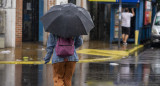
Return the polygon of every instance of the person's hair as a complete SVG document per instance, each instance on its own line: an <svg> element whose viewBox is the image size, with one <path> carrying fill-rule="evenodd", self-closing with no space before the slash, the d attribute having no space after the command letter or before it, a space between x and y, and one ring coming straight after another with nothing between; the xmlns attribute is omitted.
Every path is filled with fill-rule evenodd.
<svg viewBox="0 0 160 86"><path fill-rule="evenodd" d="M127 8L125 8L125 12L129 12L129 9Z"/></svg>

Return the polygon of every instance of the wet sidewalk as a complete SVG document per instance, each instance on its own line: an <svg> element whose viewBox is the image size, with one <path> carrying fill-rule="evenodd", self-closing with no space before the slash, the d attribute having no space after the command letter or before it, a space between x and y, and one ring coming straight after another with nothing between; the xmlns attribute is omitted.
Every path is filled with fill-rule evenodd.
<svg viewBox="0 0 160 86"><path fill-rule="evenodd" d="M82 46L77 50L78 55L80 60L79 63L97 62L112 61L118 60L122 58L125 58L137 50L143 48L143 45L136 46L133 44L128 44L127 46L121 45L121 47L122 48L118 49L118 45L117 43L113 44L107 44L106 42L100 41L91 41L89 42L84 42ZM10 48L0 49L0 64L44 64L43 58L45 57L46 52L45 48L47 47L45 46L44 46L40 43L23 43L23 44L22 48L17 48L19 47L14 48Z"/></svg>
<svg viewBox="0 0 160 86"><path fill-rule="evenodd" d="M121 45L121 47L119 50L117 44L113 44L111 45L107 44L104 42L97 41L94 41L90 42L84 42L83 46L81 47L77 50L80 60L76 65L75 73L74 73L72 81L72 86L152 86L150 85L145 85L149 83L146 72L144 75L142 70L151 69L149 65L144 65L146 67L142 67L143 65L136 64L132 64L128 63L126 59L122 59L133 53L133 52L138 50L142 48L144 46L135 46L132 44L127 45L129 46L125 46ZM44 65L43 58L44 57L46 53L45 47L44 45L43 47L41 43L23 43L23 47L21 48L12 48L0 49L0 86L54 86L53 80L52 65L50 64ZM116 64L116 61L120 61L120 59L125 61L121 62L123 63L117 62ZM149 82L153 83L156 81L151 81ZM155 77L159 79L159 76ZM158 84L154 85L158 86Z"/></svg>

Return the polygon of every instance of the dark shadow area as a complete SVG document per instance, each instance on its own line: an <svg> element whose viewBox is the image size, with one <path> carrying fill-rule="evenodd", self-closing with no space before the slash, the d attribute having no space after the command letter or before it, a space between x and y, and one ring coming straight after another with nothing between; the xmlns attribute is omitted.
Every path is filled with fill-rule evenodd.
<svg viewBox="0 0 160 86"><path fill-rule="evenodd" d="M39 0L23 0L23 22L22 35L23 33L22 38L23 42L29 42L38 41L38 37L39 33L38 35L39 31L38 33L39 29Z"/></svg>

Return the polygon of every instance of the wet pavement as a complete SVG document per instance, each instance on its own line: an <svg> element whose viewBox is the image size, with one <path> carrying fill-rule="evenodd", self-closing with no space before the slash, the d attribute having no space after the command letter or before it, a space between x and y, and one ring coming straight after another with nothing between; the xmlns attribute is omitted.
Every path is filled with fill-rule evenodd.
<svg viewBox="0 0 160 86"><path fill-rule="evenodd" d="M76 70L74 74L73 79L72 86L159 86L160 84L159 79L160 81L160 65L155 63L156 64L147 64L149 63L138 64L128 63L130 62L120 63L105 62L101 63L78 63L76 66ZM0 86L53 86L52 75L52 65L23 65L17 64L19 65L13 64L1 64L0 67Z"/></svg>
<svg viewBox="0 0 160 86"><path fill-rule="evenodd" d="M143 51L138 51L133 53L127 57L126 58L122 58L119 60L108 61L98 62L87 62L77 63L76 65L76 69L73 78L72 86L160 86L160 53L160 48L157 48L149 47ZM45 65L43 64L0 64L0 86L55 86L52 84L54 84L52 80L52 65L50 64ZM46 52L45 50L45 46L41 46L41 44L34 43L24 43L22 48L17 48L13 49L9 48L3 49L0 50L0 62L3 61L25 61L23 62L32 61L41 61L44 56ZM117 48L116 43L111 46L102 42L94 42L90 43L88 43L83 45L78 51L80 50L87 49L93 49L95 51L94 49L99 50L96 52L105 52L100 50L117 50L124 53L124 52L129 51L133 48L132 44L125 48L123 47L120 49ZM104 56L92 55L81 53L82 54L78 54L81 60L82 59L90 59L101 58L108 57ZM112 51L112 53L114 52L118 52L116 51ZM7 52L2 52L2 51L6 51ZM107 54L105 53L105 55L109 55ZM119 54L117 53L117 55L121 55Z"/></svg>
<svg viewBox="0 0 160 86"><path fill-rule="evenodd" d="M120 55L120 58L125 56L121 56L123 55L128 56L129 51L128 53L125 52L135 47L134 44L130 44L127 46L122 46L119 50L117 44L107 44L106 42L98 41L92 41L88 42L84 42L83 46L81 47L77 50L79 57L80 60L88 59L92 59L103 58L113 57L113 56L118 59ZM11 63L23 61L40 61L36 63L38 64L42 64L43 58L44 58L46 53L45 46L41 46L43 45L40 43L23 43L22 49L21 47L11 48L0 49L0 64L2 64L2 61L12 61ZM87 49L95 49L93 50L84 51ZM6 62L5 62L3 63L8 63ZM33 62L30 63L33 64ZM108 50L110 51L105 51Z"/></svg>

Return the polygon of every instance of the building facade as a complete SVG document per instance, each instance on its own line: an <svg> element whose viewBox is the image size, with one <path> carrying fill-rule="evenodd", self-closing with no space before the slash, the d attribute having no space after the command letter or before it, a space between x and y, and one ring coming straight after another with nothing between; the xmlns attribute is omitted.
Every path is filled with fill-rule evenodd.
<svg viewBox="0 0 160 86"><path fill-rule="evenodd" d="M95 28L91 31L89 35L85 36L83 36L83 41L88 41L89 39L94 40L101 40L110 41L114 40L112 35L109 34L116 34L111 32L113 31L111 30L115 30L112 24L114 21L112 23L112 18L113 18L112 14L115 13L111 11L118 9L117 8L117 3L96 2L91 2L92 0L4 0L0 0L0 20L2 20L2 22L0 22L0 45L4 44L0 47L21 47L24 41L25 42L40 42L44 44L42 45L46 45L49 33L46 33L43 28L43 25L40 20L41 16L42 16L48 11L50 7L60 4L61 2L68 3L73 3L79 6L83 7L89 11L90 11L92 17L95 24ZM138 10L144 10L144 6L145 2L143 0L139 0L141 1L138 3L134 3L135 5L131 6L136 9L137 13L138 13ZM142 23L145 19L141 19ZM3 16L3 19L1 19L1 16ZM141 14L139 12L139 14L135 14L137 15ZM96 1L97 0L93 0L94 1ZM156 0L151 0L154 1ZM141 9L139 8L142 7ZM155 8L154 11L155 13ZM138 16L137 19L139 18Z"/></svg>
<svg viewBox="0 0 160 86"><path fill-rule="evenodd" d="M44 45L46 45L47 40L48 36L48 32L47 34L43 29L43 25L40 20L41 16L43 16L49 9L51 7L57 4L61 4L59 3L62 1L66 3L71 2L76 4L80 6L86 7L86 5L85 3L87 0L0 0L0 17L4 18L2 20L4 21L0 22L0 43L0 44L4 46L0 46L0 48L11 47L21 47L24 41L25 42L43 42ZM84 39L88 40L88 38L84 36Z"/></svg>

